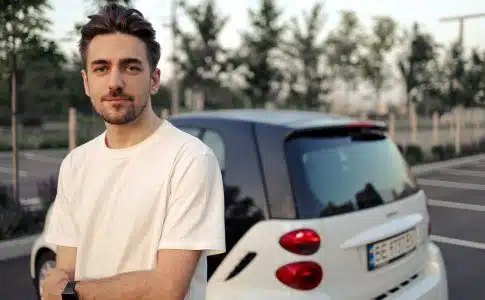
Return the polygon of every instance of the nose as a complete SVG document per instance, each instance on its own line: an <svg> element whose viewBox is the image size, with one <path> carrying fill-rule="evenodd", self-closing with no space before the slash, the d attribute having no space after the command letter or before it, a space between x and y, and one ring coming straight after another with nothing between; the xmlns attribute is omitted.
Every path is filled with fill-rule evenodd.
<svg viewBox="0 0 485 300"><path fill-rule="evenodd" d="M119 68L113 68L113 69L110 73L109 83L109 87L110 91L116 91L124 88L124 81L122 77L122 75L118 69Z"/></svg>

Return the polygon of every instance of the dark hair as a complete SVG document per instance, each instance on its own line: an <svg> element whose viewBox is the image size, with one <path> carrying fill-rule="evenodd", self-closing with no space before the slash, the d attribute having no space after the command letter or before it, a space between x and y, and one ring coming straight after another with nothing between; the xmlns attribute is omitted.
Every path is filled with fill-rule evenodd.
<svg viewBox="0 0 485 300"><path fill-rule="evenodd" d="M155 40L156 33L151 24L146 20L141 12L132 8L127 8L121 5L115 3L111 3L107 5L97 14L89 16L90 21L81 27L81 38L79 42L79 50L84 64L86 64L87 49L91 40L97 35L115 33L122 33L131 35L137 37L143 41L146 45L148 58L151 69L155 70L160 59L160 44Z"/></svg>

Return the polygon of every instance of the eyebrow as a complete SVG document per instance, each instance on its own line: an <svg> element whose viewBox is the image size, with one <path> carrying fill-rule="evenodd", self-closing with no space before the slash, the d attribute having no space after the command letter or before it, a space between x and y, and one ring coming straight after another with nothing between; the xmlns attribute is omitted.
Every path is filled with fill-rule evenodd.
<svg viewBox="0 0 485 300"><path fill-rule="evenodd" d="M140 59L136 58L124 58L120 60L120 64L129 64L131 63L140 64L141 66L142 62ZM91 65L98 65L105 64L109 64L109 61L105 59L96 59L91 62Z"/></svg>

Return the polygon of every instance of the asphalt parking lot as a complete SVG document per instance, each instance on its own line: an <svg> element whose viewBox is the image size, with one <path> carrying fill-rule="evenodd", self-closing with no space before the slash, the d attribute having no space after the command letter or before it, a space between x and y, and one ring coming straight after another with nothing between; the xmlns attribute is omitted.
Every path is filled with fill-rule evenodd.
<svg viewBox="0 0 485 300"><path fill-rule="evenodd" d="M67 150L47 150L43 151L19 151L19 183L20 197L24 199L29 199L37 196L37 183L41 180L47 178L51 175L57 174L60 163L63 157L67 154ZM0 152L0 184L8 184L12 183L12 158L10 153L6 152Z"/></svg>
<svg viewBox="0 0 485 300"><path fill-rule="evenodd" d="M429 210L431 215L433 240L437 243L443 253L448 274L450 299L465 300L485 299L485 287L483 283L483 268L485 261L485 157L475 161L450 167L445 167L423 174L417 175L418 181L429 197ZM29 276L29 257L22 257L16 259L0 262L0 299L17 300L27 300L34 299L34 292ZM23 182L24 186L29 187L29 180L34 180L44 175L57 171L60 161L66 152L55 151L24 154L20 164L26 175ZM10 159L0 154L0 180L10 179L8 174L2 174L1 169L9 167Z"/></svg>
<svg viewBox="0 0 485 300"><path fill-rule="evenodd" d="M418 175L418 181L429 198L429 209L432 225L432 237L442 251L447 269L450 299L467 300L485 299L485 285L481 283L485 277L483 270L485 262L485 160L477 161L456 166L443 168L424 174Z"/></svg>

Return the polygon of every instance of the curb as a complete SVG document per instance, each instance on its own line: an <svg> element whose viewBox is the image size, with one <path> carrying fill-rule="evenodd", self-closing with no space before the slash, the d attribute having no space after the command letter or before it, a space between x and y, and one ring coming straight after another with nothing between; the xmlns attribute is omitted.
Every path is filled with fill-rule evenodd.
<svg viewBox="0 0 485 300"><path fill-rule="evenodd" d="M434 171L438 169L446 168L469 163L475 162L481 160L485 160L485 154L477 154L463 157L450 159L445 161L435 162L419 165L411 167L411 172L416 175L419 175Z"/></svg>
<svg viewBox="0 0 485 300"><path fill-rule="evenodd" d="M0 241L0 261L3 261L20 257L30 255L32 247L36 240L39 236L39 234L35 234L37 235L32 235L5 241ZM456 158L445 161L440 162L436 162L419 165L411 167L411 172L416 175L424 174L442 168L450 167L458 165L466 164L472 162L484 159L485 161L485 154L478 154L476 155L468 156L460 158Z"/></svg>

